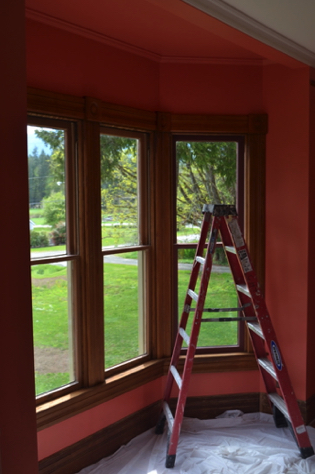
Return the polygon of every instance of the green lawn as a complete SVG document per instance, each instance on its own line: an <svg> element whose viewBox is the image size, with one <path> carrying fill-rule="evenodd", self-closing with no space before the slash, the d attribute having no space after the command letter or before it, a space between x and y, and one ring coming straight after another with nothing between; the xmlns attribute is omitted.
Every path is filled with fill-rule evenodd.
<svg viewBox="0 0 315 474"><path fill-rule="evenodd" d="M135 357L139 354L138 330L139 326L138 315L138 266L128 265L104 264L105 321L105 364L106 368ZM32 266L32 288L33 310L34 344L36 348L53 348L57 351L66 351L69 347L69 332L68 309L68 287L65 267L47 264ZM206 307L233 307L236 303L236 297L231 275L225 273L219 274L213 273L208 292ZM236 344L237 334L236 323L203 323L199 340L199 345L211 346ZM70 382L68 372L58 372L56 373L36 373L36 394L42 393L53 389ZM181 313L191 271L180 270L179 275L179 312ZM219 315L215 312L214 317Z"/></svg>

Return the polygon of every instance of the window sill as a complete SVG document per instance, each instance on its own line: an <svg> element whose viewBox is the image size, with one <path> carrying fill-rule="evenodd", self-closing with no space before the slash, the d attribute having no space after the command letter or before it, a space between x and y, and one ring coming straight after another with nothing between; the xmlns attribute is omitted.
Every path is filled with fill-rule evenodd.
<svg viewBox="0 0 315 474"><path fill-rule="evenodd" d="M37 426L38 430L42 430L91 408L107 401L153 380L167 374L170 359L166 358L147 362L121 373L108 378L104 383L85 389L81 389L40 405L37 408ZM195 356L193 373L227 372L257 370L257 366L255 358L252 353L230 353L232 354L200 355ZM181 356L179 364L179 370L182 369L185 357Z"/></svg>

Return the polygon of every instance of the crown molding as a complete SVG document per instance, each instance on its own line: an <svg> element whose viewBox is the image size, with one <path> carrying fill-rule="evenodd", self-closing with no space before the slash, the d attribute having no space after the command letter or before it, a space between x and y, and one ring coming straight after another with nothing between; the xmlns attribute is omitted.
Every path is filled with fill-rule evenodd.
<svg viewBox="0 0 315 474"><path fill-rule="evenodd" d="M286 37L269 28L221 0L180 0L221 21L226 24L276 49L301 62L310 66L315 67L315 54L309 50Z"/></svg>
<svg viewBox="0 0 315 474"><path fill-rule="evenodd" d="M26 7L26 18L52 27L57 28L82 37L128 52L162 64L192 64L219 65L260 66L268 62L264 60L250 59L199 57L184 57L162 56L147 50L110 37L105 35L60 19Z"/></svg>

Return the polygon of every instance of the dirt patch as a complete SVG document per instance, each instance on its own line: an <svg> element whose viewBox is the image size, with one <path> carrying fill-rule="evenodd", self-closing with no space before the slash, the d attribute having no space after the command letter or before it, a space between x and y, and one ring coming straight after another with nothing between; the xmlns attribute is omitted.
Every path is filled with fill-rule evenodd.
<svg viewBox="0 0 315 474"><path fill-rule="evenodd" d="M35 371L40 374L55 373L65 373L69 372L69 355L68 350L63 350L51 347L42 348L34 347L35 363Z"/></svg>
<svg viewBox="0 0 315 474"><path fill-rule="evenodd" d="M35 286L44 286L48 288L51 288L57 280L66 280L67 282L67 278L65 275L61 275L61 276L46 278L32 278L32 284Z"/></svg>

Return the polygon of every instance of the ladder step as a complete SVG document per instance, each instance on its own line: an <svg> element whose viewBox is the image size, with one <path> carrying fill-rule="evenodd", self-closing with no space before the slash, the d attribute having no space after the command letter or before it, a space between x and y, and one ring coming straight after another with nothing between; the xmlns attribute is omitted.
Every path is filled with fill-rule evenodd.
<svg viewBox="0 0 315 474"><path fill-rule="evenodd" d="M237 290L241 292L247 296L251 298L251 295L246 285L236 285Z"/></svg>
<svg viewBox="0 0 315 474"><path fill-rule="evenodd" d="M205 258L198 256L197 256L195 260L201 264L204 265L205 259Z"/></svg>
<svg viewBox="0 0 315 474"><path fill-rule="evenodd" d="M163 411L166 418L167 423L170 431L174 430L173 429L174 422L174 418L168 404L169 403L163 402Z"/></svg>
<svg viewBox="0 0 315 474"><path fill-rule="evenodd" d="M186 343L188 346L190 343L190 338L189 336L183 328L179 328L179 333L183 339Z"/></svg>
<svg viewBox="0 0 315 474"><path fill-rule="evenodd" d="M179 390L181 390L182 384L182 380L175 366L171 365L170 370L178 386Z"/></svg>
<svg viewBox="0 0 315 474"><path fill-rule="evenodd" d="M287 419L291 422L290 416L285 403L282 397L276 393L269 393L268 396L271 401L282 413Z"/></svg>
<svg viewBox="0 0 315 474"><path fill-rule="evenodd" d="M259 323L248 323L247 325L249 329L256 333L258 335L263 339L265 339L261 328Z"/></svg>
<svg viewBox="0 0 315 474"><path fill-rule="evenodd" d="M225 246L225 250L231 253L236 254L236 249L234 247L230 246Z"/></svg>
<svg viewBox="0 0 315 474"><path fill-rule="evenodd" d="M276 373L276 372L272 363L269 359L265 358L259 358L257 360L261 367L265 370L276 380L278 380Z"/></svg>
<svg viewBox="0 0 315 474"><path fill-rule="evenodd" d="M198 300L198 294L193 291L194 290L189 289L187 293L188 293L188 294L193 300L197 302Z"/></svg>

